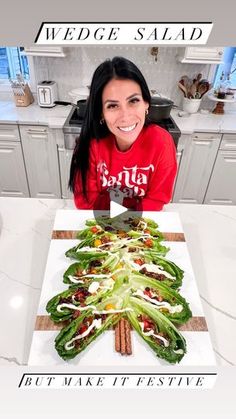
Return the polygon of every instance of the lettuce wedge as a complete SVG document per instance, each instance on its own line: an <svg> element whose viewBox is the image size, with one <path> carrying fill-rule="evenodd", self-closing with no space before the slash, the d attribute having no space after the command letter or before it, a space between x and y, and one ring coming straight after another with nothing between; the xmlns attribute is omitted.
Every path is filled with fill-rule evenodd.
<svg viewBox="0 0 236 419"><path fill-rule="evenodd" d="M182 324L186 322L191 318L192 314L188 304L184 297L181 296L178 292L153 279L146 277L143 275L132 273L129 277L129 282L131 286L131 295L137 298L150 303L170 320L175 323Z"/></svg>
<svg viewBox="0 0 236 419"><path fill-rule="evenodd" d="M129 307L133 308L133 311L129 311L125 314L133 327L143 339L153 350L157 356L172 364L180 362L186 352L186 343L184 338L176 328L171 321L167 319L164 315L151 304L140 300L134 297L130 297L129 303Z"/></svg>

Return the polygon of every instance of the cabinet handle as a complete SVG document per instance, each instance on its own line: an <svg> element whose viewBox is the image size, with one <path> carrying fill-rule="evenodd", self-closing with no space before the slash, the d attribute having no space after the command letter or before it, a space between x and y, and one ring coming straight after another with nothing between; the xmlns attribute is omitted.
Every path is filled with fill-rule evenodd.
<svg viewBox="0 0 236 419"><path fill-rule="evenodd" d="M205 138L204 139L207 140L212 140L218 137L211 136L207 136L201 137L196 135L192 138L197 139ZM201 140L203 141L205 140Z"/></svg>
<svg viewBox="0 0 236 419"><path fill-rule="evenodd" d="M211 144L211 141L195 141L195 144L200 145L207 145Z"/></svg>
<svg viewBox="0 0 236 419"><path fill-rule="evenodd" d="M218 53L220 56L223 55L223 51L219 51Z"/></svg>
<svg viewBox="0 0 236 419"><path fill-rule="evenodd" d="M28 129L27 131L30 133L46 133L47 131L47 129L41 129L43 130L37 129Z"/></svg>

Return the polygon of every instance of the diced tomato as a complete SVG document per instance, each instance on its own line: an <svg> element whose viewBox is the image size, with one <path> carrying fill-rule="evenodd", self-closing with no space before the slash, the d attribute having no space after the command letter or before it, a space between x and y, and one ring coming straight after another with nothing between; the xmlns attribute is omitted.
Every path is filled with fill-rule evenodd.
<svg viewBox="0 0 236 419"><path fill-rule="evenodd" d="M87 326L83 324L82 324L79 330L79 334L80 334L84 333L87 329Z"/></svg>
<svg viewBox="0 0 236 419"><path fill-rule="evenodd" d="M93 233L97 233L98 232L98 228L95 226L94 226L90 228L90 231Z"/></svg>
<svg viewBox="0 0 236 419"><path fill-rule="evenodd" d="M153 240L148 238L148 239L145 240L144 243L145 246L150 248L153 247Z"/></svg>
<svg viewBox="0 0 236 419"><path fill-rule="evenodd" d="M150 230L149 229L145 229L144 232L144 233L149 234L150 234Z"/></svg>
<svg viewBox="0 0 236 419"><path fill-rule="evenodd" d="M135 263L141 266L142 264L143 266L144 262L141 258L136 258L138 259L134 259L134 263Z"/></svg>
<svg viewBox="0 0 236 419"><path fill-rule="evenodd" d="M84 292L82 290L78 290L74 295L74 298L77 300L81 300L82 298L82 301L85 297Z"/></svg>
<svg viewBox="0 0 236 419"><path fill-rule="evenodd" d="M151 324L148 320L145 320L143 321L144 325L144 330L145 332L151 330L152 329L152 325Z"/></svg>
<svg viewBox="0 0 236 419"><path fill-rule="evenodd" d="M152 298L151 291L148 287L146 287L143 293L149 297L150 298Z"/></svg>

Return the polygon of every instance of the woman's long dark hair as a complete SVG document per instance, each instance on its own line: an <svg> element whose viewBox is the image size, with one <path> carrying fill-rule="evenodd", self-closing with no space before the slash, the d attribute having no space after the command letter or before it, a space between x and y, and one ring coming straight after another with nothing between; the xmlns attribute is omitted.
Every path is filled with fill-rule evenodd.
<svg viewBox="0 0 236 419"><path fill-rule="evenodd" d="M89 165L89 152L91 139L95 138L98 140L107 136L110 133L105 123L101 124L100 121L102 117L102 97L103 89L110 80L115 79L129 79L135 81L140 86L142 94L143 100L150 104L151 98L147 84L141 72L134 63L127 59L122 57L114 57L112 60L108 59L98 66L94 73L91 84L89 97L87 101L86 111L79 139L77 140L72 159L70 170L69 187L74 193L76 182L76 175L79 170L81 174L82 188L84 197L87 198L86 189L86 182Z"/></svg>

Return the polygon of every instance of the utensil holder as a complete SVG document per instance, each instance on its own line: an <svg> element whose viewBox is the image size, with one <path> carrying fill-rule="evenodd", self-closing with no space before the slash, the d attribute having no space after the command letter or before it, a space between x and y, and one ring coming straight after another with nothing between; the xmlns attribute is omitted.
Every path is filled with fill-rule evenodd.
<svg viewBox="0 0 236 419"><path fill-rule="evenodd" d="M188 113L197 113L199 109L201 103L201 99L193 99L185 98L184 96L183 101L183 111L184 111Z"/></svg>
<svg viewBox="0 0 236 419"><path fill-rule="evenodd" d="M25 85L21 87L22 92L18 94L14 92L14 97L15 103L17 107L26 107L30 105L30 104L34 102L34 99L31 91L27 83Z"/></svg>

